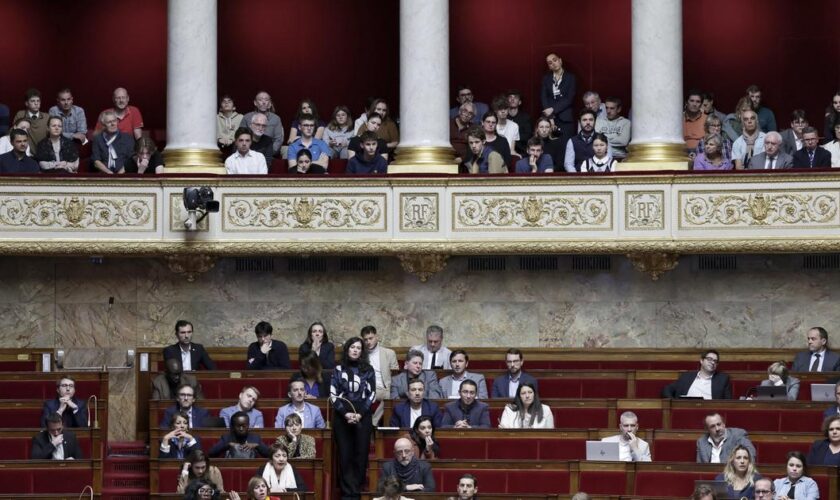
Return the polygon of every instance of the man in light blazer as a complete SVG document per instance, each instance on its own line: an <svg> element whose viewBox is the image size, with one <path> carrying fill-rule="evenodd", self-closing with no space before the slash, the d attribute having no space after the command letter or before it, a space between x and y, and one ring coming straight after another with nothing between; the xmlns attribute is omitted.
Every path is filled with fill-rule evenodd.
<svg viewBox="0 0 840 500"><path fill-rule="evenodd" d="M469 361L469 357L465 350L461 349L455 349L450 356L450 362L453 372L452 374L442 378L439 382L445 397L452 399L456 399L460 397L460 384L465 380L472 380L477 384L478 390L478 394L477 399L483 400L488 398L487 387L485 377L481 374L468 372L467 369Z"/></svg>
<svg viewBox="0 0 840 500"><path fill-rule="evenodd" d="M431 325L427 328L425 336L426 340L425 344L413 346L411 350L416 350L420 352L424 355L423 368L427 370L442 369L446 370L451 369L449 362L451 351L443 345L443 328L437 325Z"/></svg>
<svg viewBox="0 0 840 500"><path fill-rule="evenodd" d="M407 397L408 393L408 385L410 380L421 379L425 385L424 399L444 399L445 395L441 389L434 372L430 370L423 370L423 353L412 349L407 354L403 372L392 378L390 393L391 399L402 399Z"/></svg>
<svg viewBox="0 0 840 500"><path fill-rule="evenodd" d="M795 109L792 113L791 117L790 128L786 129L781 132L782 144L782 151L787 154L791 155L803 147L803 129L809 125L808 121L805 116L805 111L801 109Z"/></svg>
<svg viewBox="0 0 840 500"><path fill-rule="evenodd" d="M840 371L840 356L836 353L829 350L828 339L828 332L822 327L814 327L808 330L807 336L808 350L796 353L792 368L792 372L806 372L810 371L823 372Z"/></svg>
<svg viewBox="0 0 840 500"><path fill-rule="evenodd" d="M782 136L777 132L768 132L764 138L764 144L765 148L764 152L757 154L751 158L747 168L759 170L764 169L787 169L793 167L793 160L791 155L781 150L781 146L783 141Z"/></svg>
<svg viewBox="0 0 840 500"><path fill-rule="evenodd" d="M374 411L372 418L373 425L377 425L383 414L384 410L383 400L390 397L391 386L392 382L392 370L398 370L399 368L396 355L394 351L380 344L376 328L370 324L361 329L360 335L364 342L368 356L369 362L374 369L376 377L376 390L375 401L379 403Z"/></svg>
<svg viewBox="0 0 840 500"><path fill-rule="evenodd" d="M727 428L721 416L717 413L711 413L705 417L705 425L707 432L696 441L696 463L726 463L730 453L738 446L744 446L749 452L754 463L756 462L756 449L749 439L747 431L739 428Z"/></svg>
<svg viewBox="0 0 840 500"><path fill-rule="evenodd" d="M494 379L491 396L493 398L511 399L515 397L520 383L532 383L538 392L538 381L532 376L521 370L524 363L524 356L520 350L515 348L512 348L507 351L505 360L508 370L506 373Z"/></svg>

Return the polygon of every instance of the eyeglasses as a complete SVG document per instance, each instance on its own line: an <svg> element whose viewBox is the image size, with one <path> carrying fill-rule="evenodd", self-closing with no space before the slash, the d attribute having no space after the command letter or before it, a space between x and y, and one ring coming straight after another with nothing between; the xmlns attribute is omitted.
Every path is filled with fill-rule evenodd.
<svg viewBox="0 0 840 500"><path fill-rule="evenodd" d="M184 398L188 398L194 397L194 394L190 393L179 393L178 396Z"/></svg>
<svg viewBox="0 0 840 500"><path fill-rule="evenodd" d="M205 486L198 489L198 493L201 494L206 494L213 495L215 492L215 490L211 488Z"/></svg>
<svg viewBox="0 0 840 500"><path fill-rule="evenodd" d="M316 125L312 124L300 124L300 127L313 127Z"/></svg>
<svg viewBox="0 0 840 500"><path fill-rule="evenodd" d="M760 496L769 495L773 493L772 491L768 490L754 490L755 495Z"/></svg>
<svg viewBox="0 0 840 500"><path fill-rule="evenodd" d="M718 359L713 357L707 356L708 357L704 357L703 359L712 363L716 364L720 361Z"/></svg>
<svg viewBox="0 0 840 500"><path fill-rule="evenodd" d="M62 385L61 383L59 387L64 388L73 388L75 385L72 383L63 383Z"/></svg>

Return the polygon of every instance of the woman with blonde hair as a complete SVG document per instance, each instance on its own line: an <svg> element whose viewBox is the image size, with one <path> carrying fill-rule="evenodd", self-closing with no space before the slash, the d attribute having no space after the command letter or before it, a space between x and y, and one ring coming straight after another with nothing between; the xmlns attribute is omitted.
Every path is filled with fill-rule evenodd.
<svg viewBox="0 0 840 500"><path fill-rule="evenodd" d="M746 447L739 445L729 454L723 473L718 475L715 479L717 481L725 481L727 485L727 496L730 498L754 498L755 481L761 478L761 476L756 468L749 451Z"/></svg>
<svg viewBox="0 0 840 500"><path fill-rule="evenodd" d="M788 367L784 361L777 361L770 365L767 371L768 375L768 379L761 382L760 386L782 386L786 388L787 398L790 401L795 401L798 397L800 386L800 380L789 375Z"/></svg>

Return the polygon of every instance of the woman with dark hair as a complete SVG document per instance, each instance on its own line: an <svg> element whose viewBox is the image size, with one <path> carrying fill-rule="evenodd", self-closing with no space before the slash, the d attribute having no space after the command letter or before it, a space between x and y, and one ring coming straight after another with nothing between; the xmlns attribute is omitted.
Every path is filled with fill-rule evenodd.
<svg viewBox="0 0 840 500"><path fill-rule="evenodd" d="M398 128L395 122L390 116L388 105L384 99L376 98L371 103L367 110L367 116L370 117L375 113L382 117L382 122L379 128L373 132L377 133L377 138L384 140L387 145L389 151L393 151L399 143L400 138ZM359 136L363 133L368 130L366 123L360 127L357 134Z"/></svg>
<svg viewBox="0 0 840 500"><path fill-rule="evenodd" d="M313 162L312 153L307 149L300 149L295 156L296 163L294 167L290 168L289 173L292 174L327 174L327 169L323 166Z"/></svg>
<svg viewBox="0 0 840 500"><path fill-rule="evenodd" d="M368 457L372 427L371 405L374 403L376 383L374 370L368 362L363 340L358 337L352 337L345 342L341 362L333 371L330 389L330 401L333 408L333 438L338 450L338 460L340 465L339 486L343 498L359 498L368 468Z"/></svg>
<svg viewBox="0 0 840 500"><path fill-rule="evenodd" d="M210 458L200 449L196 449L189 453L184 464L178 480L177 493L184 494L188 484L197 479L214 484L216 489L224 493L223 479L220 471L217 467L210 465Z"/></svg>
<svg viewBox="0 0 840 500"><path fill-rule="evenodd" d="M159 459L183 459L193 451L201 448L200 439L189 433L189 419L187 415L179 412L172 415L169 424L170 431L161 439Z"/></svg>
<svg viewBox="0 0 840 500"><path fill-rule="evenodd" d="M301 379L303 380L306 392L306 399L324 398L329 396L329 391L331 376L330 372L324 372L318 355L310 351L310 352L300 356L300 368L299 368Z"/></svg>
<svg viewBox="0 0 840 500"><path fill-rule="evenodd" d="M807 476L807 463L804 454L798 451L792 451L787 454L786 473L786 477L774 480L775 500L816 500L820 498L818 486L814 480Z"/></svg>
<svg viewBox="0 0 840 500"><path fill-rule="evenodd" d="M592 139L592 148L594 154L582 162L579 169L580 173L607 172L614 172L617 162L609 153L608 145L609 143L607 137L603 133L595 132Z"/></svg>
<svg viewBox="0 0 840 500"><path fill-rule="evenodd" d="M551 410L548 406L541 403L534 385L535 384L527 383L520 383L514 401L510 404L506 405L499 423L499 428L529 428L554 429L553 415Z"/></svg>
<svg viewBox="0 0 840 500"><path fill-rule="evenodd" d="M257 470L256 475L262 477L266 482L271 493L278 493L300 491L307 491L307 486L299 474L288 461L288 455L285 447L281 444L275 442L271 447L271 451L270 460L264 464Z"/></svg>
<svg viewBox="0 0 840 500"><path fill-rule="evenodd" d="M299 347L299 356L303 356L310 352L314 352L318 357L323 369L333 369L335 366L335 347L329 340L327 330L322 322L316 321L309 326L306 339Z"/></svg>
<svg viewBox="0 0 840 500"><path fill-rule="evenodd" d="M35 158L39 163L40 168L43 172L54 173L76 173L79 165L79 153L75 142L62 134L63 128L63 120L59 117L53 116L48 119L48 135L36 145L36 151Z"/></svg>
<svg viewBox="0 0 840 500"><path fill-rule="evenodd" d="M756 468L749 450L745 447L740 445L735 447L729 455L723 473L716 476L715 481L725 481L727 484L727 496L730 498L754 498L755 481L761 477Z"/></svg>
<svg viewBox="0 0 840 500"><path fill-rule="evenodd" d="M372 500L413 500L401 495L404 488L404 484L400 478L396 476L388 476L383 479L379 493L383 496L376 497Z"/></svg>
<svg viewBox="0 0 840 500"><path fill-rule="evenodd" d="M834 128L838 125L840 125L840 89L833 95L831 104L827 107L825 116L823 137L824 137L823 141L828 142L834 138Z"/></svg>
<svg viewBox="0 0 840 500"><path fill-rule="evenodd" d="M414 455L419 459L432 459L439 458L440 454L439 444L433 435L435 430L432 417L426 415L422 415L415 420L411 430L403 437L408 439L413 443L414 449Z"/></svg>
<svg viewBox="0 0 840 500"><path fill-rule="evenodd" d="M551 156L554 167L554 172L564 172L563 162L565 157L565 149L567 141L554 137L554 131L551 120L545 117L540 117L536 122L534 130L534 137L538 137L542 141L543 149L543 153Z"/></svg>
<svg viewBox="0 0 840 500"><path fill-rule="evenodd" d="M324 132L323 140L329 145L331 152L331 158L336 159L347 159L349 141L355 135L349 107L341 105L335 108L333 112L332 117Z"/></svg>
<svg viewBox="0 0 840 500"><path fill-rule="evenodd" d="M141 137L135 144L134 155L126 161L125 168L125 173L150 174L159 174L164 173L165 166L162 156L158 151L155 143L151 138Z"/></svg>
<svg viewBox="0 0 840 500"><path fill-rule="evenodd" d="M286 144L291 144L300 137L301 133L299 124L302 116L307 115L311 115L315 117L316 125L316 129L313 136L318 139L323 139L323 135L325 130L325 124L319 117L316 104L309 98L301 100L298 111L290 126L290 133Z"/></svg>
<svg viewBox="0 0 840 500"><path fill-rule="evenodd" d="M184 492L184 500L220 500L222 491L212 482L202 478L198 478L191 481L186 488ZM234 492L230 492L229 497L232 500L239 500L239 496Z"/></svg>
<svg viewBox="0 0 840 500"><path fill-rule="evenodd" d="M815 441L812 445L807 458L807 463L814 465L829 465L836 466L840 465L840 415L833 415L826 418L823 423L822 430L826 439Z"/></svg>

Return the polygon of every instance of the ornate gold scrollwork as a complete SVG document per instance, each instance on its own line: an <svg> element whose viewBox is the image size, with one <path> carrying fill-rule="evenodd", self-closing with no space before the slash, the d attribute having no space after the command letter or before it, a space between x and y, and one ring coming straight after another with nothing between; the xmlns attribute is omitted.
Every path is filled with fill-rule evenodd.
<svg viewBox="0 0 840 500"><path fill-rule="evenodd" d="M398 255L402 266L405 271L418 277L421 282L425 282L433 275L439 272L445 268L449 255L437 254L411 254L406 253Z"/></svg>
<svg viewBox="0 0 840 500"><path fill-rule="evenodd" d="M171 255L166 257L167 265L172 272L178 274L183 274L188 282L194 282L197 277L213 268L216 262L216 257L204 254L189 254L185 255Z"/></svg>
<svg viewBox="0 0 840 500"><path fill-rule="evenodd" d="M668 271L673 270L678 264L679 255L674 253L660 252L653 252L651 253L636 253L626 254L628 258L636 270L650 275L653 281L657 281L661 275Z"/></svg>

